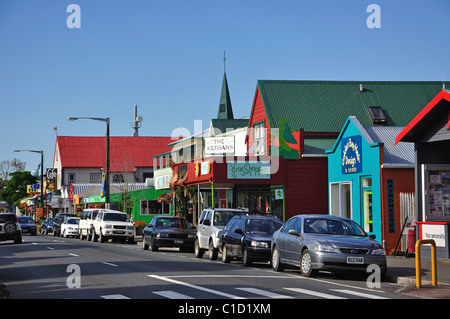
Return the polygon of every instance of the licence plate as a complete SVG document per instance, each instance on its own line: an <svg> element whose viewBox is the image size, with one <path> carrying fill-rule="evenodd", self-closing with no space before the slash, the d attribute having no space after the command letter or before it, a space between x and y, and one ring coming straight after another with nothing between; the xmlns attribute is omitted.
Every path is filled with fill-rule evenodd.
<svg viewBox="0 0 450 319"><path fill-rule="evenodd" d="M364 264L364 258L362 257L347 257L347 264Z"/></svg>
<svg viewBox="0 0 450 319"><path fill-rule="evenodd" d="M115 234L124 234L124 231L115 231Z"/></svg>
<svg viewBox="0 0 450 319"><path fill-rule="evenodd" d="M174 240L174 244L183 244L183 240Z"/></svg>

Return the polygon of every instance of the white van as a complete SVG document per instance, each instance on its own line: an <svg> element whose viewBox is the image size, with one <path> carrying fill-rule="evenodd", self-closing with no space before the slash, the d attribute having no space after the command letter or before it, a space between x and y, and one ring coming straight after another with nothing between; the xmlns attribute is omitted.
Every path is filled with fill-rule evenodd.
<svg viewBox="0 0 450 319"><path fill-rule="evenodd" d="M84 209L80 217L80 221L78 229L79 229L79 238L82 240L86 238L89 240L92 240L93 230L93 223L98 213L102 209Z"/></svg>

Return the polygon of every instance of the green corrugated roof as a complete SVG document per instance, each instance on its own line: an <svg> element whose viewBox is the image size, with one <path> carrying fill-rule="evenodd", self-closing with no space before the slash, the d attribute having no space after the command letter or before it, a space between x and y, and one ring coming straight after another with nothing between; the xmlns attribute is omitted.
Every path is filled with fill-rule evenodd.
<svg viewBox="0 0 450 319"><path fill-rule="evenodd" d="M439 93L443 86L443 82L381 81L293 81L271 80L259 80L257 83L271 127L277 127L280 120L287 119L292 131L300 129L310 132L339 132L349 116L356 116L364 127L373 125L367 106L381 106L386 117L386 126L405 126ZM359 84L363 85L364 91L360 93Z"/></svg>

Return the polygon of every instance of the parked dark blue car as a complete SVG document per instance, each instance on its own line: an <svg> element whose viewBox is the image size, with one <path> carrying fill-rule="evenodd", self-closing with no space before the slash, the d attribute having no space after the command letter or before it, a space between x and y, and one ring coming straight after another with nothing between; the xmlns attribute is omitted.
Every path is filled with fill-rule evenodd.
<svg viewBox="0 0 450 319"><path fill-rule="evenodd" d="M221 234L222 261L226 263L230 262L234 258L241 258L245 266L251 265L253 261L269 261L271 258L271 241L273 233L280 228L284 224L281 220L275 217L265 216L243 215L237 215L228 222Z"/></svg>
<svg viewBox="0 0 450 319"><path fill-rule="evenodd" d="M49 232L53 232L53 218L46 218L43 222L41 226L41 233L44 234L48 234Z"/></svg>
<svg viewBox="0 0 450 319"><path fill-rule="evenodd" d="M17 217L20 224L22 230L22 234L28 233L28 234L32 235L36 235L37 233L37 227L36 223L33 219L32 217L26 216L19 216Z"/></svg>

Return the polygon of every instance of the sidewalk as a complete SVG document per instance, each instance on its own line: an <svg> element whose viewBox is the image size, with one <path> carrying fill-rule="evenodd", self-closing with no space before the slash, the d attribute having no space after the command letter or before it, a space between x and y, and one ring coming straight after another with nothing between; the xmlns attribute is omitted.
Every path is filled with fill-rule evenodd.
<svg viewBox="0 0 450 319"><path fill-rule="evenodd" d="M432 279L431 260L422 257L421 264L421 288L416 288L416 272L415 257L413 256L406 258L402 256L387 256L387 262L388 268L386 276L387 281L396 283L405 287L401 289L401 293L427 299L450 299L450 259L437 259L437 286L432 286Z"/></svg>

